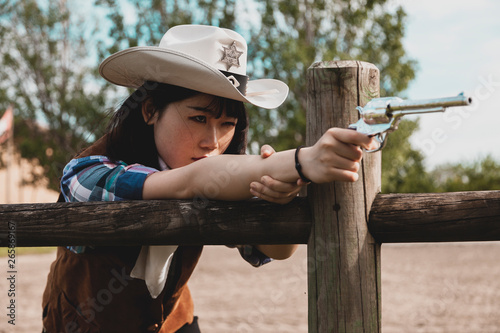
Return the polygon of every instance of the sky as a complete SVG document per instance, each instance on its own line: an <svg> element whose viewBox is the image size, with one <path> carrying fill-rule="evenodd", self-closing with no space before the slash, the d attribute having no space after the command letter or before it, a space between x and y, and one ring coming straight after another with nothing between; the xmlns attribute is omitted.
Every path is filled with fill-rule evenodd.
<svg viewBox="0 0 500 333"><path fill-rule="evenodd" d="M406 34L403 42L408 55L419 63L416 77L404 93L404 98L419 99L454 96L462 92L473 98L473 104L466 107L456 107L447 109L445 113L423 115L418 117L420 121L420 130L412 136L411 140L413 145L424 153L426 166L429 170L438 165L471 161L490 155L500 162L500 20L498 16L500 12L500 0L396 0L396 4L402 5L407 14Z"/></svg>

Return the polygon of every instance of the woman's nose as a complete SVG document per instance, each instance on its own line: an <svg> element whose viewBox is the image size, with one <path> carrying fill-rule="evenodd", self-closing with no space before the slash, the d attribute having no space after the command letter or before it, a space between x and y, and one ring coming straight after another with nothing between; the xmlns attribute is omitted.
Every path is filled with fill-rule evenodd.
<svg viewBox="0 0 500 333"><path fill-rule="evenodd" d="M201 140L200 145L204 148L212 150L216 149L218 146L218 135L217 130L215 127L207 126L207 127Z"/></svg>

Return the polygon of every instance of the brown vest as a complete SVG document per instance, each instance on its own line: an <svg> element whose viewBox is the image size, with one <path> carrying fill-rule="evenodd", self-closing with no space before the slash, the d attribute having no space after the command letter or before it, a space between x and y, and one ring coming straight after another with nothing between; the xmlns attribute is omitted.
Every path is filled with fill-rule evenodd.
<svg viewBox="0 0 500 333"><path fill-rule="evenodd" d="M140 247L123 247L98 247L94 249L87 247L86 253L76 254L63 247L58 247L56 260L51 266L46 288L43 295L43 323L45 332L103 332L107 333L118 332L149 332L172 333L193 320L193 304L187 283L198 261L202 251L202 246L179 246L173 257L166 286L160 295L155 300L151 297L143 280L130 278L130 274L140 251ZM104 155L105 138L102 138L79 156Z"/></svg>

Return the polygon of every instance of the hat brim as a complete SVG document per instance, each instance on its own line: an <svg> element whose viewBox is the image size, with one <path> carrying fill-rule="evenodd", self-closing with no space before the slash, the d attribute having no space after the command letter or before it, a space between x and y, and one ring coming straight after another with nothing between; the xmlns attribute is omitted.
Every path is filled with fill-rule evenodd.
<svg viewBox="0 0 500 333"><path fill-rule="evenodd" d="M114 54L105 59L99 66L99 72L101 76L110 82L117 85L136 88L140 87L145 81L153 81L175 85L213 95L250 103L259 107L270 109L276 108L284 102L288 94L289 89L287 85L279 80L267 79L250 80L247 84L246 95L244 95L232 84L230 80L215 67L189 55L178 51L157 47L133 47Z"/></svg>

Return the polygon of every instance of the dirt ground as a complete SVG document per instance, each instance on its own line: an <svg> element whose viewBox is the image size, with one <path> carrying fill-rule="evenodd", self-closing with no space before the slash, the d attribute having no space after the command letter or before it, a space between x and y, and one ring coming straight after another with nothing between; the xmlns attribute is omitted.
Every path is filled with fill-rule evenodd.
<svg viewBox="0 0 500 333"><path fill-rule="evenodd" d="M418 244L382 245L382 328L384 333L417 332L432 333L447 332L479 333L500 332L500 242L486 243ZM246 333L257 332L262 333L307 332L307 300L306 247L302 245L292 259L272 263L258 269L253 268L241 260L236 250L220 247L206 247L201 260L190 283L201 328L204 333ZM50 264L55 253L34 255L19 255L16 259L17 268L16 281L16 326L9 325L6 313L9 299L7 294L8 288L7 257L0 257L1 274L0 279L0 332L28 333L41 331L41 298Z"/></svg>

